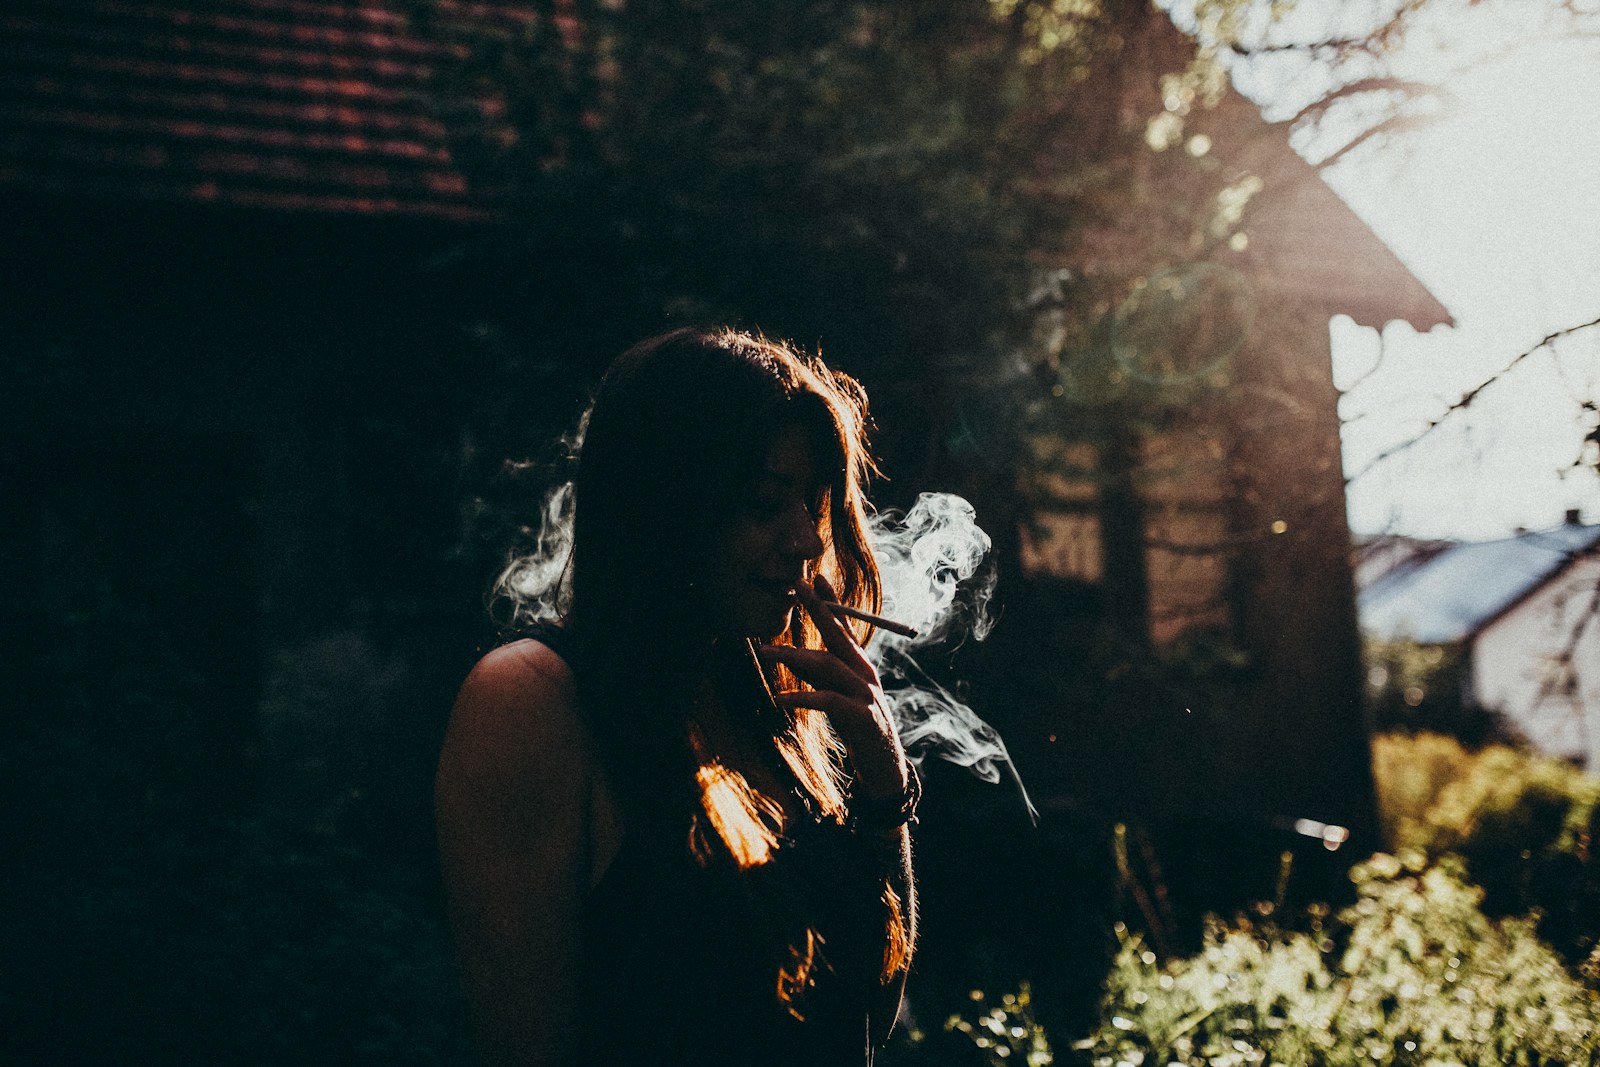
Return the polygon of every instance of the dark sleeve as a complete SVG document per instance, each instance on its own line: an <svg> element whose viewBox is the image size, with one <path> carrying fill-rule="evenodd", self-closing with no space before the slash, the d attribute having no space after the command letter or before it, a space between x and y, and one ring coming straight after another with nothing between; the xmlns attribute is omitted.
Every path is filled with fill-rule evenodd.
<svg viewBox="0 0 1600 1067"><path fill-rule="evenodd" d="M870 1036L875 1047L881 1047L889 1037L898 1013L916 933L916 898L911 864L909 827L900 827L888 832L855 831L836 825L824 828L822 846L831 857L825 864L831 871L830 911L833 917L829 956L834 968L860 988L870 1017ZM889 971L890 952L897 944L898 965Z"/></svg>
<svg viewBox="0 0 1600 1067"><path fill-rule="evenodd" d="M877 958L869 961L869 1036L876 1048L887 1042L897 1017L915 944L917 928L917 904L911 858L911 840L908 826L886 835L861 835L855 843L856 851L861 854L866 876L876 898L869 913L875 917ZM898 942L898 963L889 973L889 951Z"/></svg>

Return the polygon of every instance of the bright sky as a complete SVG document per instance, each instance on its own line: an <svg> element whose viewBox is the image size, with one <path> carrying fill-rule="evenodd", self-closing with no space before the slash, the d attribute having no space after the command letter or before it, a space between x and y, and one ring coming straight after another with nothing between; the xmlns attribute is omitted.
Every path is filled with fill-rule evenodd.
<svg viewBox="0 0 1600 1067"><path fill-rule="evenodd" d="M1345 159L1326 173L1327 180L1450 310L1458 325L1422 335L1396 322L1381 335L1341 317L1332 326L1335 380L1346 393L1342 405L1346 475L1362 470L1376 455L1414 435L1456 399L1552 332L1600 318L1600 39L1556 41L1529 36L1534 0L1443 12L1430 32L1414 36L1398 62L1402 74L1431 80L1466 56L1471 72L1446 81L1459 104L1447 117L1398 143ZM1478 539L1559 523L1566 508L1581 507L1586 522L1600 522L1600 482L1592 468L1573 470L1587 425L1578 403L1600 397L1600 327L1574 335L1531 357L1425 440L1359 477L1348 488L1352 529ZM1271 79L1289 77L1281 67L1265 82L1236 75L1241 87L1278 119L1296 103L1288 81L1274 94ZM1305 3L1298 18L1327 18L1336 5Z"/></svg>

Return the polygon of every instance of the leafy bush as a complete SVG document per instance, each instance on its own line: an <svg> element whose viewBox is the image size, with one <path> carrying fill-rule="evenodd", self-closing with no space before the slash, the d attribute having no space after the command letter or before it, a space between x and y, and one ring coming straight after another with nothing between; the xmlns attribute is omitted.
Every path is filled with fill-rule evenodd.
<svg viewBox="0 0 1600 1067"><path fill-rule="evenodd" d="M1501 746L1490 746L1461 767L1462 772L1439 790L1409 845L1433 853L1455 852L1470 857L1496 853L1576 853L1582 846L1600 800L1600 782L1566 763Z"/></svg>
<svg viewBox="0 0 1600 1067"><path fill-rule="evenodd" d="M1445 786L1466 776L1475 754L1454 737L1425 732L1416 734L1388 733L1375 735L1371 743L1373 768L1381 826L1386 845L1392 851L1408 848L1424 847L1431 834L1427 827L1431 810Z"/></svg>
<svg viewBox="0 0 1600 1067"><path fill-rule="evenodd" d="M1479 907L1483 896L1454 861L1431 865L1415 852L1403 861L1381 854L1354 871L1359 900L1329 923L1313 911L1309 930L1214 924L1199 955L1161 965L1138 937L1127 936L1107 981L1101 1025L1080 1047L1098 1067L1127 1064L1245 1065L1275 1063L1327 1065L1444 1064L1462 1065L1588 1063L1600 1055L1600 1002L1538 938L1531 918L1489 919Z"/></svg>
<svg viewBox="0 0 1600 1067"><path fill-rule="evenodd" d="M1541 935L1573 960L1593 950L1600 932L1600 892L1589 852L1600 808L1600 781L1565 763L1504 746L1491 746L1473 754L1451 739L1429 734L1411 736L1379 735L1372 746L1381 815L1392 849L1417 849L1436 856L1460 856L1472 881L1485 889L1484 909L1491 917L1538 911Z"/></svg>
<svg viewBox="0 0 1600 1067"><path fill-rule="evenodd" d="M1033 1016L1032 991L1028 983L1023 982L1016 993L1003 994L998 1004L992 1003L981 990L972 990L971 999L981 1010L974 1021L958 1013L951 1015L945 1025L945 1031L964 1034L991 1062L1039 1067L1047 1067L1055 1061L1045 1030Z"/></svg>

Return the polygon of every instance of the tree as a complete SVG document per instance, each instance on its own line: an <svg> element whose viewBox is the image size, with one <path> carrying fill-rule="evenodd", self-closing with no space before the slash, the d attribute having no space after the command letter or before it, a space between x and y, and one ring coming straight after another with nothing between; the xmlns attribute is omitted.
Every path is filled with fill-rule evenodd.
<svg viewBox="0 0 1600 1067"><path fill-rule="evenodd" d="M428 26L457 45L461 61L446 72L444 97L474 179L501 192L517 236L507 254L537 310L531 316L593 361L665 320L736 319L824 348L867 381L883 415L885 464L911 489L953 470L1004 539L1024 506L1011 487L1019 461L1068 404L1071 418L1120 435L1124 410L1149 400L1100 356L1096 337L1136 276L1194 257L1195 233L1211 234L1219 174L1182 152L1161 156L1143 147L1143 109L1160 106L1155 86L1170 63L1180 73L1189 56L1148 48L1166 17L1145 3L948 0L916 5L840 1L782 5L544 4L530 22L469 18L447 4L423 9ZM1091 274L1082 270L1084 234L1116 224L1137 254ZM1064 372L1063 352L1092 353Z"/></svg>

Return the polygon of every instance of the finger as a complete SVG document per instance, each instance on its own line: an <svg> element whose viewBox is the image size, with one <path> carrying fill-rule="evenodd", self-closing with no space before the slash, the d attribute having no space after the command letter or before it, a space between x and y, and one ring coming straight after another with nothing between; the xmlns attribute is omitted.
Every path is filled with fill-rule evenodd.
<svg viewBox="0 0 1600 1067"><path fill-rule="evenodd" d="M878 682L876 673L861 648L839 620L827 607L816 589L807 581L796 582L796 592L808 615L812 618L827 649L844 662L856 676L870 685ZM829 598L833 598L833 589L825 578L819 575L816 579Z"/></svg>
<svg viewBox="0 0 1600 1067"><path fill-rule="evenodd" d="M845 720L855 727L870 725L877 728L878 721L871 704L828 690L783 691L775 695L775 701L781 708L806 708L823 711L833 721ZM847 729L842 731L846 736L853 735L855 731Z"/></svg>
<svg viewBox="0 0 1600 1067"><path fill-rule="evenodd" d="M788 667L798 678L819 689L833 689L869 703L873 698L872 686L831 652L784 645L767 645L757 647L757 653L764 663L777 663Z"/></svg>
<svg viewBox="0 0 1600 1067"><path fill-rule="evenodd" d="M882 754L903 752L898 736L884 709L879 705L863 702L832 691L784 691L775 696L775 703L788 710L802 708L819 710L825 715L859 769L863 762L877 762Z"/></svg>

